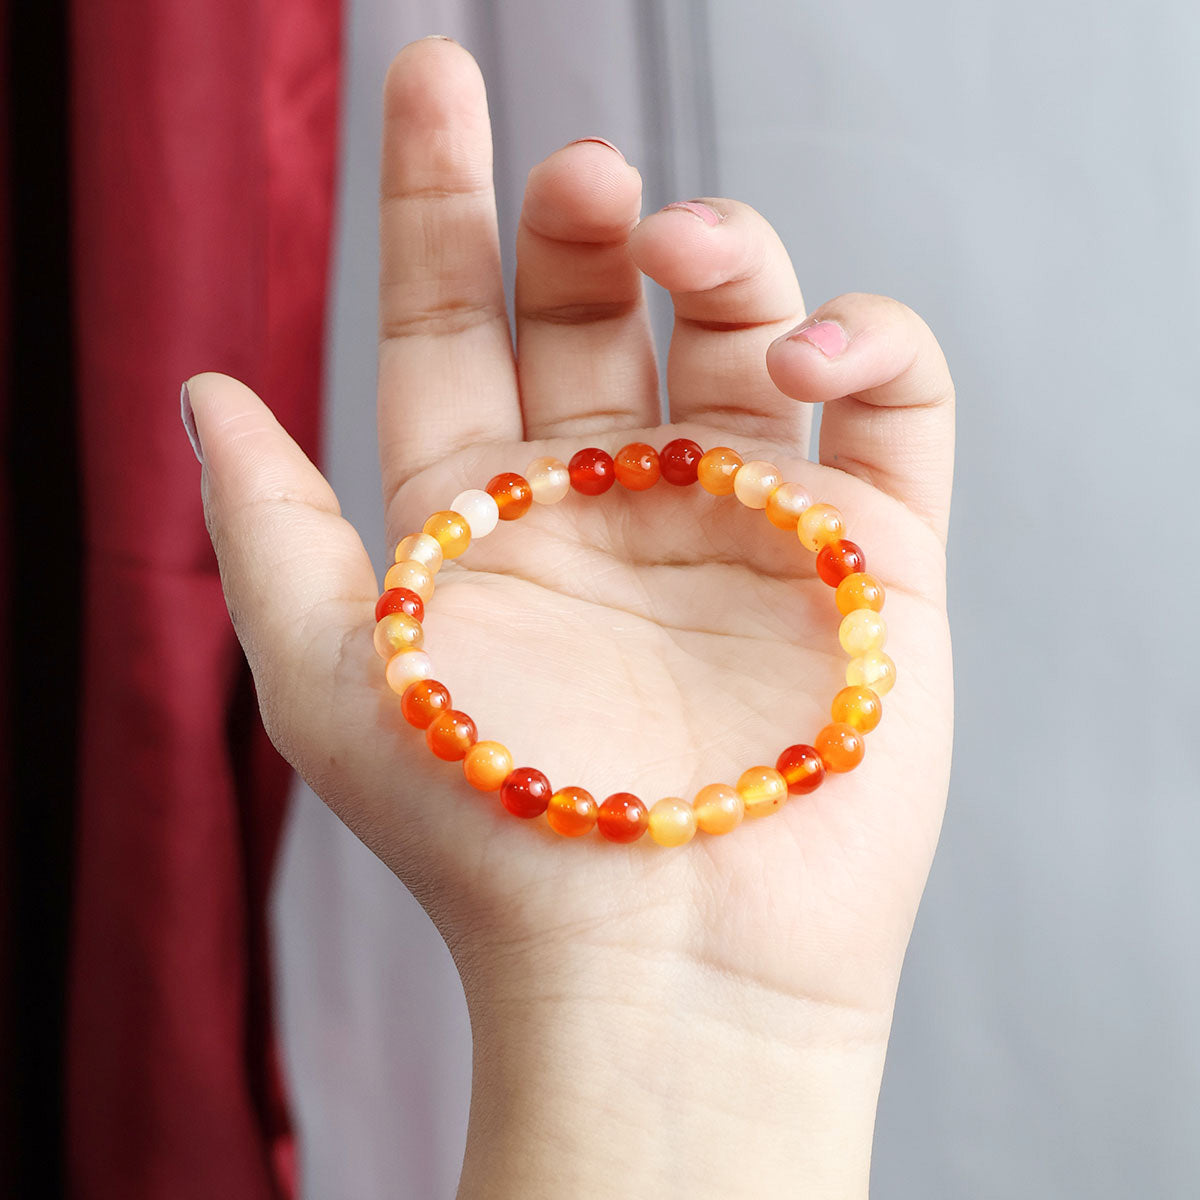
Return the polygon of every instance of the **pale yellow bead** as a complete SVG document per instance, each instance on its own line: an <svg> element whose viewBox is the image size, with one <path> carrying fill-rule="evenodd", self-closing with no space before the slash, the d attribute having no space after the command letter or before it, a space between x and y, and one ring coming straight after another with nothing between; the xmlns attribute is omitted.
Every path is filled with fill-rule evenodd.
<svg viewBox="0 0 1200 1200"><path fill-rule="evenodd" d="M881 650L887 641L887 625L881 614L869 608L853 610L842 619L838 632L839 640L844 650L852 657L859 657L872 650Z"/></svg>
<svg viewBox="0 0 1200 1200"><path fill-rule="evenodd" d="M525 470L525 477L529 482L534 502L544 505L556 503L564 499L570 490L570 475L566 464L554 457L542 457L532 461Z"/></svg>
<svg viewBox="0 0 1200 1200"><path fill-rule="evenodd" d="M433 573L425 566L413 560L406 559L391 566L385 576L384 583L384 591L403 586L414 592L425 602L429 601L434 591Z"/></svg>
<svg viewBox="0 0 1200 1200"><path fill-rule="evenodd" d="M844 529L844 522L838 509L826 503L817 503L804 510L800 515L797 525L797 534L800 541L810 551L817 552L828 542L841 539Z"/></svg>
<svg viewBox="0 0 1200 1200"><path fill-rule="evenodd" d="M376 625L374 632L374 647L381 658L388 660L395 654L408 649L420 648L423 643L423 629L421 623L407 613L401 612L394 612L385 615Z"/></svg>
<svg viewBox="0 0 1200 1200"><path fill-rule="evenodd" d="M666 797L655 802L649 812L648 831L652 839L660 845L671 847L685 844L693 838L697 828L697 819L693 807L684 799L677 797Z"/></svg>
<svg viewBox="0 0 1200 1200"><path fill-rule="evenodd" d="M408 535L398 543L395 555L395 562L410 560L417 562L426 567L432 575L436 573L442 565L444 556L441 545L435 538L425 533L417 533Z"/></svg>
<svg viewBox="0 0 1200 1200"><path fill-rule="evenodd" d="M880 696L887 694L894 685L896 677L896 668L892 659L881 650L871 650L861 656L854 658L848 663L845 676L847 685L869 688Z"/></svg>
<svg viewBox="0 0 1200 1200"><path fill-rule="evenodd" d="M734 477L734 492L737 499L748 508L757 509L765 509L769 495L782 483L782 476L778 468L772 464L761 460L753 460L743 464L737 471Z"/></svg>
<svg viewBox="0 0 1200 1200"><path fill-rule="evenodd" d="M402 695L409 685L420 680L432 678L433 668L429 655L423 650L412 649L399 652L389 659L385 671L386 679L389 686L397 695Z"/></svg>
<svg viewBox="0 0 1200 1200"><path fill-rule="evenodd" d="M485 536L494 530L499 520L499 510L496 500L488 493L480 489L469 489L456 496L450 506L452 510L462 515L467 521L472 539Z"/></svg>
<svg viewBox="0 0 1200 1200"><path fill-rule="evenodd" d="M709 834L727 834L742 822L745 812L744 800L737 790L726 784L711 784L701 788L692 802L698 829Z"/></svg>
<svg viewBox="0 0 1200 1200"><path fill-rule="evenodd" d="M760 817L775 811L788 799L787 781L777 769L766 766L756 766L748 769L738 778L737 790L744 800L746 818Z"/></svg>
<svg viewBox="0 0 1200 1200"><path fill-rule="evenodd" d="M809 492L797 483L784 482L769 494L765 508L766 517L776 527L787 530L795 530L801 513L813 504Z"/></svg>

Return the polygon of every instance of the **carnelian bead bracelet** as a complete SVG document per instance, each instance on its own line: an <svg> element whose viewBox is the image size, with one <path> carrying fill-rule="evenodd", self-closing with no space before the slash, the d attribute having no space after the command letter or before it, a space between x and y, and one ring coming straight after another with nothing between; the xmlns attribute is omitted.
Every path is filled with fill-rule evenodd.
<svg viewBox="0 0 1200 1200"><path fill-rule="evenodd" d="M729 832L745 819L776 811L789 796L813 793L829 773L850 772L864 759L866 738L883 716L881 698L895 683L895 665L885 651L884 588L867 572L864 550L844 536L843 515L832 505L814 502L802 485L784 481L775 465L761 461L746 462L728 446L704 450L694 441L680 438L657 451L647 443L630 443L613 455L594 447L583 448L567 464L549 456L533 460L523 474L499 473L482 489L466 490L399 543L375 610L374 646L385 663L386 682L401 698L401 713L408 724L424 732L431 753L446 761L460 761L466 781L480 791L497 792L504 809L527 820L544 814L552 831L571 839L595 830L608 841L631 844L647 833L662 846L684 845L699 831L715 835ZM474 540L542 505L558 503L572 491L594 498L617 486L632 492L646 491L662 481L679 488L696 484L714 496L732 495L748 508L762 510L773 526L792 532L816 557L817 575L832 589L841 618L837 637L849 657L845 685L832 700L830 720L809 743L786 746L772 766L751 766L733 784L709 783L690 801L673 795L648 806L634 793L618 792L599 802L582 787L553 788L541 770L515 765L510 751L498 741L479 740L474 720L453 706L448 688L432 678L433 666L423 646L423 616L443 561L460 556Z"/></svg>

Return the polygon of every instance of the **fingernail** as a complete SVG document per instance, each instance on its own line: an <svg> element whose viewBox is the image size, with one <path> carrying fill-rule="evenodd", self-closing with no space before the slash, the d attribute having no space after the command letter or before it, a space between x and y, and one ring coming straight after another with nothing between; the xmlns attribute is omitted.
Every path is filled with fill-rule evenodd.
<svg viewBox="0 0 1200 1200"><path fill-rule="evenodd" d="M596 136L589 136L576 139L567 145L574 145L582 143L596 143L607 147L615 152L624 160L626 158L616 145L606 139Z"/></svg>
<svg viewBox="0 0 1200 1200"><path fill-rule="evenodd" d="M825 357L837 357L848 345L848 337L841 325L834 321L826 319L812 321L811 319L802 323L783 337L787 340L804 340L815 346Z"/></svg>
<svg viewBox="0 0 1200 1200"><path fill-rule="evenodd" d="M707 205L697 201L693 200L684 202L673 202L663 207L660 211L687 211L698 217L710 226L715 226L721 223L723 216Z"/></svg>
<svg viewBox="0 0 1200 1200"><path fill-rule="evenodd" d="M426 36L419 40L442 40L454 43L455 39L447 35L439 34L431 34Z"/></svg>
<svg viewBox="0 0 1200 1200"><path fill-rule="evenodd" d="M186 381L182 384L180 397L181 417L187 435L197 459L203 465L204 461L199 437L196 427L187 384Z"/></svg>

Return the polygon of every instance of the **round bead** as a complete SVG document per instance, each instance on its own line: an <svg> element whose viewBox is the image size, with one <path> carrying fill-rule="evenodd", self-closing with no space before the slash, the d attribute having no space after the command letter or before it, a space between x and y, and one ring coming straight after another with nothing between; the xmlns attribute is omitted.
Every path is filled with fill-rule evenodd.
<svg viewBox="0 0 1200 1200"><path fill-rule="evenodd" d="M634 842L644 834L648 825L648 813L646 807L640 799L631 793L621 792L608 796L599 807L597 827L601 835L611 841L624 844Z"/></svg>
<svg viewBox="0 0 1200 1200"><path fill-rule="evenodd" d="M862 733L869 733L877 727L882 716L882 703L877 693L870 688L847 686L838 692L831 705L831 718L836 723L845 723Z"/></svg>
<svg viewBox="0 0 1200 1200"><path fill-rule="evenodd" d="M756 766L748 769L738 778L737 790L744 800L746 817L757 817L767 815L777 810L787 798L788 786L784 776L775 768L764 766Z"/></svg>
<svg viewBox="0 0 1200 1200"><path fill-rule="evenodd" d="M442 683L432 679L424 678L410 684L404 691L401 698L401 711L406 721L415 728L426 730L434 719L452 708L450 693Z"/></svg>
<svg viewBox="0 0 1200 1200"><path fill-rule="evenodd" d="M648 831L651 838L660 845L667 847L683 845L694 837L697 827L696 815L691 805L684 799L677 797L666 797L655 802L648 812Z"/></svg>
<svg viewBox="0 0 1200 1200"><path fill-rule="evenodd" d="M467 714L455 709L449 709L435 717L426 730L427 744L435 756L446 761L460 761L478 738L475 723Z"/></svg>
<svg viewBox="0 0 1200 1200"><path fill-rule="evenodd" d="M697 467L703 455L703 451L699 444L689 439L680 438L673 440L665 445L660 453L660 466L662 478L668 483L677 486L687 486L697 482Z"/></svg>
<svg viewBox="0 0 1200 1200"><path fill-rule="evenodd" d="M388 660L385 670L385 678L390 688L398 694L402 695L409 685L419 680L428 679L432 674L432 662L425 650L413 649L399 652Z"/></svg>
<svg viewBox="0 0 1200 1200"><path fill-rule="evenodd" d="M867 687L880 696L886 695L894 685L896 677L896 668L892 659L881 650L873 650L853 659L848 663L845 676L847 685Z"/></svg>
<svg viewBox="0 0 1200 1200"><path fill-rule="evenodd" d="M412 560L393 563L386 573L384 581L384 590L390 590L404 588L414 593L425 603L429 602L434 590L433 576L429 569L420 563Z"/></svg>
<svg viewBox="0 0 1200 1200"><path fill-rule="evenodd" d="M835 594L835 602L839 610L844 614L863 608L879 611L883 608L885 596L883 587L875 577L867 573L859 572L848 576L838 584Z"/></svg>
<svg viewBox="0 0 1200 1200"><path fill-rule="evenodd" d="M550 798L546 812L548 824L559 835L570 838L579 837L591 831L596 824L599 806L593 796L583 788L569 787L557 790Z"/></svg>
<svg viewBox="0 0 1200 1200"><path fill-rule="evenodd" d="M818 734L815 740L815 746L827 771L834 773L843 773L851 770L861 762L865 753L865 741L862 735L849 724L834 722L824 727Z"/></svg>
<svg viewBox="0 0 1200 1200"><path fill-rule="evenodd" d="M615 480L615 466L612 457L601 448L587 447L577 452L571 459L568 465L571 487L582 494L594 496L607 492L612 486Z"/></svg>
<svg viewBox="0 0 1200 1200"><path fill-rule="evenodd" d="M413 617L403 612L395 612L386 615L376 624L373 637L375 650L384 661L403 650L420 648L423 642L423 629L421 623Z"/></svg>
<svg viewBox="0 0 1200 1200"><path fill-rule="evenodd" d="M546 811L552 790L548 780L543 773L533 768L524 767L514 769L504 781L500 789L500 802L513 815L528 819L534 818Z"/></svg>
<svg viewBox="0 0 1200 1200"><path fill-rule="evenodd" d="M789 794L807 794L813 792L821 783L825 776L825 768L818 752L812 745L796 744L785 749L778 758L776 768L785 780Z"/></svg>
<svg viewBox="0 0 1200 1200"><path fill-rule="evenodd" d="M542 457L532 461L527 468L525 474L531 489L533 502L544 505L556 503L564 499L570 490L571 480L567 466L555 457Z"/></svg>
<svg viewBox="0 0 1200 1200"><path fill-rule="evenodd" d="M631 443L620 449L614 458L614 469L617 482L630 491L644 491L651 487L659 480L661 473L659 454L653 447L644 443Z"/></svg>
<svg viewBox="0 0 1200 1200"><path fill-rule="evenodd" d="M442 565L444 556L441 544L427 533L409 534L398 543L395 554L395 562L402 562L408 560L415 561L426 567L432 575L436 573Z"/></svg>
<svg viewBox="0 0 1200 1200"><path fill-rule="evenodd" d="M496 475L488 483L485 490L491 495L496 502L500 521L509 521L517 519L525 515L533 504L533 492L529 480L518 474L509 472Z"/></svg>
<svg viewBox="0 0 1200 1200"><path fill-rule="evenodd" d="M481 791L497 791L512 771L513 763L511 753L499 742L488 740L477 742L468 749L463 760L464 776L470 785Z"/></svg>
<svg viewBox="0 0 1200 1200"><path fill-rule="evenodd" d="M824 503L819 503L810 506L801 513L797 525L797 533L800 541L809 551L818 552L826 543L840 539L844 528L842 516L834 506Z"/></svg>
<svg viewBox="0 0 1200 1200"><path fill-rule="evenodd" d="M816 567L819 576L827 585L836 588L846 576L865 571L865 555L859 546L852 542L844 539L838 539L824 545L817 554Z"/></svg>
<svg viewBox="0 0 1200 1200"><path fill-rule="evenodd" d="M467 522L471 539L483 537L494 530L499 520L499 509L496 500L487 492L481 489L468 489L458 494L451 503L451 509L462 516Z"/></svg>
<svg viewBox="0 0 1200 1200"><path fill-rule="evenodd" d="M747 507L753 509L765 509L769 496L783 482L779 469L772 464L758 459L746 463L737 470L734 477L734 493L738 500Z"/></svg>
<svg viewBox="0 0 1200 1200"><path fill-rule="evenodd" d="M745 814L745 805L743 797L735 788L724 784L711 784L700 789L693 801L693 809L696 815L698 829L709 834L721 834L728 833L741 823Z"/></svg>
<svg viewBox="0 0 1200 1200"><path fill-rule="evenodd" d="M814 503L808 491L798 484L786 482L781 484L771 492L767 499L765 513L770 523L781 529L792 531L796 529L800 514Z"/></svg>
<svg viewBox="0 0 1200 1200"><path fill-rule="evenodd" d="M716 447L703 455L697 467L697 477L702 488L711 494L721 496L731 494L734 490L734 482L737 470L744 464L741 456L735 451L727 447Z"/></svg>
<svg viewBox="0 0 1200 1200"><path fill-rule="evenodd" d="M469 546L471 539L471 531L467 520L458 512L450 510L442 510L430 516L422 527L424 532L437 539L446 558L455 558L461 555Z"/></svg>
<svg viewBox="0 0 1200 1200"><path fill-rule="evenodd" d="M424 619L424 604L420 597L408 588L399 587L390 589L382 593L376 605L375 612L376 621L380 620L389 613L403 612L419 621Z"/></svg>
<svg viewBox="0 0 1200 1200"><path fill-rule="evenodd" d="M881 650L887 641L887 627L884 618L872 609L857 609L844 616L839 627L838 636L843 649L852 657L858 657L872 650Z"/></svg>

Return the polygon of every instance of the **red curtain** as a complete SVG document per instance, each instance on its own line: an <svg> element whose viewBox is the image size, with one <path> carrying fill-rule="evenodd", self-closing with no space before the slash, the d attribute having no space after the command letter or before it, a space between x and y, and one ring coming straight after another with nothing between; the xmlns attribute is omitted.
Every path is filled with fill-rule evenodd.
<svg viewBox="0 0 1200 1200"><path fill-rule="evenodd" d="M290 776L258 724L248 677L226 613L199 502L199 470L181 427L178 396L182 379L205 368L236 374L256 390L315 458L334 185L341 0L74 0L71 14L73 250L85 549L80 599L81 774L68 1040L68 1138L72 1197L237 1199L294 1195L293 1145L272 1036L265 906Z"/></svg>

